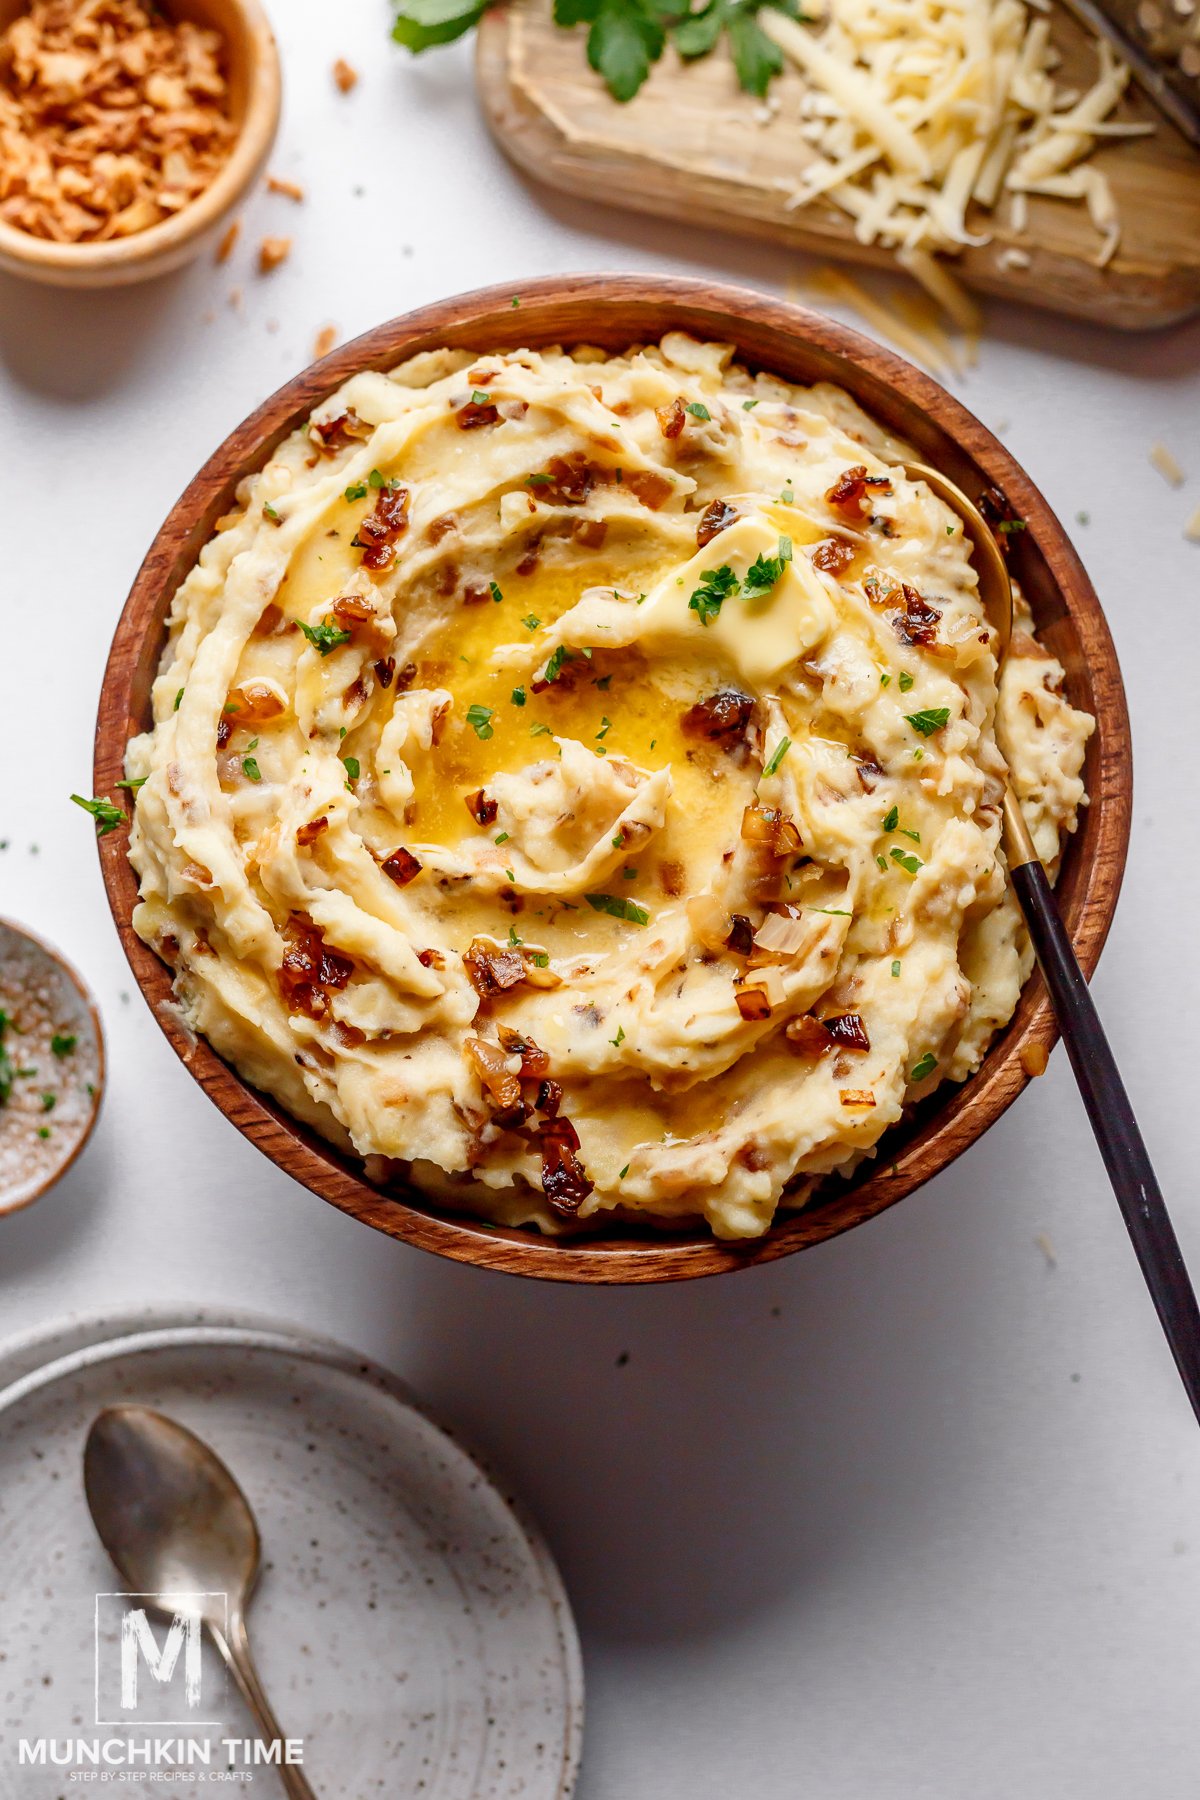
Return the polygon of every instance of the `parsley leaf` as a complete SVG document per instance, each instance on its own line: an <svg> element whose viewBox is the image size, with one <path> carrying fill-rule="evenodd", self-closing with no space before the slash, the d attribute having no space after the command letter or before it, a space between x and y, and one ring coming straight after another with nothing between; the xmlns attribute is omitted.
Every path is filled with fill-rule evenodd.
<svg viewBox="0 0 1200 1800"><path fill-rule="evenodd" d="M350 781L355 781L359 779L360 775L360 763L358 759L352 756L347 756L344 760L344 766Z"/></svg>
<svg viewBox="0 0 1200 1800"><path fill-rule="evenodd" d="M591 67L601 75L613 96L620 101L631 100L644 83L652 65L661 56L665 43L664 31L657 18L638 0L600 0L587 38L587 58Z"/></svg>
<svg viewBox="0 0 1200 1800"><path fill-rule="evenodd" d="M368 490L366 483L361 481L347 486L344 491L344 500L353 501L366 497Z"/></svg>
<svg viewBox="0 0 1200 1800"><path fill-rule="evenodd" d="M685 405L686 412L700 421L707 422L711 420L711 414L709 410L704 404L697 402L692 402Z"/></svg>
<svg viewBox="0 0 1200 1800"><path fill-rule="evenodd" d="M512 704L519 707L525 706L527 697L524 687L517 687L512 690L510 697Z"/></svg>
<svg viewBox="0 0 1200 1800"><path fill-rule="evenodd" d="M706 626L719 615L724 600L735 596L740 592L741 584L729 565L722 565L716 569L704 571L702 580L690 597L688 607L696 613L701 623Z"/></svg>
<svg viewBox="0 0 1200 1800"><path fill-rule="evenodd" d="M172 711L178 711L180 705L184 694L185 689L181 686L176 693L173 704Z"/></svg>
<svg viewBox="0 0 1200 1800"><path fill-rule="evenodd" d="M749 600L761 598L771 591L781 577L787 562L791 560L792 552L791 539L781 536L779 540L779 551L774 557L766 557L760 554L750 566L742 586L742 597Z"/></svg>
<svg viewBox="0 0 1200 1800"><path fill-rule="evenodd" d="M541 622L539 618L531 614L521 620L522 625L527 629L531 631L537 630Z"/></svg>
<svg viewBox="0 0 1200 1800"><path fill-rule="evenodd" d="M901 692L909 692L914 685L914 677L907 671L902 671L899 676L898 681L899 688Z"/></svg>
<svg viewBox="0 0 1200 1800"><path fill-rule="evenodd" d="M751 13L742 6L731 10L727 26L729 45L740 86L747 92L761 98L766 94L771 78L782 70L783 58L778 46L764 33Z"/></svg>
<svg viewBox="0 0 1200 1800"><path fill-rule="evenodd" d="M625 1041L625 1035L623 1027L619 1025L615 1037L608 1041L615 1047L619 1047Z"/></svg>
<svg viewBox="0 0 1200 1800"><path fill-rule="evenodd" d="M586 894L585 898L589 906L595 911L604 913L645 927L649 921L649 912L632 900L624 897L605 894Z"/></svg>
<svg viewBox="0 0 1200 1800"><path fill-rule="evenodd" d="M937 1066L937 1058L930 1052L926 1052L911 1071L910 1080L915 1081L924 1080Z"/></svg>
<svg viewBox="0 0 1200 1800"><path fill-rule="evenodd" d="M915 876L923 865L920 859L913 854L907 853L900 847L893 847L890 853L892 859L908 873Z"/></svg>
<svg viewBox="0 0 1200 1800"><path fill-rule="evenodd" d="M450 42L463 35L477 23L485 9L483 1L476 5L464 4L464 0L406 0L392 28L392 38L415 54L434 46Z"/></svg>
<svg viewBox="0 0 1200 1800"><path fill-rule="evenodd" d="M496 581L492 580L489 584L489 591L493 602L498 604L502 602L503 598L503 593Z"/></svg>
<svg viewBox="0 0 1200 1800"><path fill-rule="evenodd" d="M262 779L257 759L248 754L242 761L242 771L246 778L252 782L257 783Z"/></svg>
<svg viewBox="0 0 1200 1800"><path fill-rule="evenodd" d="M466 721L481 741L485 741L493 737L494 729L491 722L495 710L477 703L469 707L466 714Z"/></svg>
<svg viewBox="0 0 1200 1800"><path fill-rule="evenodd" d="M97 837L106 835L127 823L127 816L122 808L106 797L87 798L72 793L71 800L94 817Z"/></svg>
<svg viewBox="0 0 1200 1800"><path fill-rule="evenodd" d="M51 1050L54 1056L60 1060L74 1052L77 1044L77 1038L75 1034L65 1033L57 1033L52 1036L51 1043Z"/></svg>
<svg viewBox="0 0 1200 1800"><path fill-rule="evenodd" d="M551 735L551 726L540 722L535 722L530 728L530 736L535 737L542 735Z"/></svg>
<svg viewBox="0 0 1200 1800"><path fill-rule="evenodd" d="M311 645L324 657L330 654L336 647L349 641L351 636L351 632L325 621L314 627L300 620L296 620L299 628Z"/></svg>
<svg viewBox="0 0 1200 1800"><path fill-rule="evenodd" d="M898 807L894 805L883 818L881 829L885 832L892 832L897 828L898 822Z"/></svg>
<svg viewBox="0 0 1200 1800"><path fill-rule="evenodd" d="M891 974L892 978L899 978L901 973L901 963L898 959L891 962Z"/></svg>
<svg viewBox="0 0 1200 1800"><path fill-rule="evenodd" d="M949 707L933 709L926 709L910 715L905 715L906 720L920 735L927 737L944 728L949 720Z"/></svg>
<svg viewBox="0 0 1200 1800"><path fill-rule="evenodd" d="M548 683L553 683L558 677L565 663L574 658L574 653L561 643L552 653L545 665L542 679Z"/></svg>
<svg viewBox="0 0 1200 1800"><path fill-rule="evenodd" d="M123 779L114 784L131 792L136 793L147 781L149 777L143 777L130 780Z"/></svg>

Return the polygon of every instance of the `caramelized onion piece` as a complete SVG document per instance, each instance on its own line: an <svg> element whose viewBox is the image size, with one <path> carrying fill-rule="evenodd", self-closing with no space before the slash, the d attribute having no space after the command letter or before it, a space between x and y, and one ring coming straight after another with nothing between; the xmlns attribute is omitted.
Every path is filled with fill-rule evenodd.
<svg viewBox="0 0 1200 1800"><path fill-rule="evenodd" d="M703 548L720 533L732 525L739 516L735 508L723 499L714 499L707 507L702 515L697 528L697 548Z"/></svg>
<svg viewBox="0 0 1200 1800"><path fill-rule="evenodd" d="M785 1029L785 1036L789 1046L795 1053L808 1058L818 1058L834 1050L835 1040L823 1024L810 1015L802 1015L789 1021Z"/></svg>
<svg viewBox="0 0 1200 1800"><path fill-rule="evenodd" d="M395 559L395 542L408 527L409 489L399 485L389 485L380 490L374 508L360 523L351 545L363 549L362 566L377 572L386 570Z"/></svg>
<svg viewBox="0 0 1200 1800"><path fill-rule="evenodd" d="M655 409L655 414L662 436L668 440L677 439L682 433L686 423L686 411L682 397L676 396L669 404Z"/></svg>
<svg viewBox="0 0 1200 1800"><path fill-rule="evenodd" d="M821 1022L829 1035L841 1047L863 1052L870 1051L870 1041L861 1015L854 1013L846 1013L827 1017Z"/></svg>
<svg viewBox="0 0 1200 1800"><path fill-rule="evenodd" d="M826 502L853 520L864 520L872 515L874 495L878 493L890 494L894 491L889 477L869 476L865 465L859 464L846 469L825 495Z"/></svg>
<svg viewBox="0 0 1200 1800"><path fill-rule="evenodd" d="M330 993L344 988L350 980L354 966L352 961L327 947L320 931L312 921L304 915L292 914L284 930L285 950L279 974L279 984L282 997L289 1011L302 1012L314 1019L324 1018L328 1014Z"/></svg>
<svg viewBox="0 0 1200 1800"><path fill-rule="evenodd" d="M321 815L299 826L296 832L296 840L299 845L306 847L310 845L329 828L329 820L327 816Z"/></svg>
<svg viewBox="0 0 1200 1800"><path fill-rule="evenodd" d="M526 973L525 961L518 948L496 947L483 938L474 938L463 958L464 967L473 987L481 999L494 998L523 981Z"/></svg>
<svg viewBox="0 0 1200 1800"><path fill-rule="evenodd" d="M498 1046L478 1037L468 1037L464 1044L464 1052L477 1074L485 1090L499 1108L507 1112L519 1109L524 1113L520 1076L509 1068L510 1056Z"/></svg>
<svg viewBox="0 0 1200 1800"><path fill-rule="evenodd" d="M496 406L489 402L480 402L470 400L457 409L455 416L459 429L464 431L482 428L499 422L500 416Z"/></svg>
<svg viewBox="0 0 1200 1800"><path fill-rule="evenodd" d="M706 894L690 898L685 905L689 923L697 939L707 950L720 951L726 947L732 928L731 916L713 895Z"/></svg>
<svg viewBox="0 0 1200 1800"><path fill-rule="evenodd" d="M309 422L309 439L322 454L333 455L354 441L365 441L371 434L371 428L363 423L351 408L329 420Z"/></svg>
<svg viewBox="0 0 1200 1800"><path fill-rule="evenodd" d="M624 485L632 491L638 500L650 510L657 511L673 493L674 487L669 478L652 470L626 471L623 478Z"/></svg>
<svg viewBox="0 0 1200 1800"><path fill-rule="evenodd" d="M400 887L408 885L421 872L422 866L419 860L401 845L381 865L382 872Z"/></svg>
<svg viewBox="0 0 1200 1800"><path fill-rule="evenodd" d="M745 809L740 833L745 841L779 858L798 852L802 847L802 839L794 822L784 816L778 809L752 804Z"/></svg>
<svg viewBox="0 0 1200 1800"><path fill-rule="evenodd" d="M747 915L733 913L730 931L725 941L726 946L734 955L749 957L754 949L754 932L751 920Z"/></svg>
<svg viewBox="0 0 1200 1800"><path fill-rule="evenodd" d="M755 699L737 689L723 689L694 704L682 717L681 726L685 733L718 743L727 750L744 741L755 712Z"/></svg>
<svg viewBox="0 0 1200 1800"><path fill-rule="evenodd" d="M549 1055L530 1038L500 1023L497 1028L499 1040L506 1054L519 1056L521 1060L520 1076L524 1079L535 1079L540 1082L547 1075L549 1067Z"/></svg>
<svg viewBox="0 0 1200 1800"><path fill-rule="evenodd" d="M261 680L249 680L242 683L231 691L228 704L236 706L238 723L266 721L279 716L286 710L286 702L269 682Z"/></svg>
<svg viewBox="0 0 1200 1800"><path fill-rule="evenodd" d="M839 1096L841 1104L847 1107L872 1108L877 1104L872 1090L864 1090L842 1089Z"/></svg>
<svg viewBox="0 0 1200 1800"><path fill-rule="evenodd" d="M768 1018L772 1010L770 1000L764 988L756 986L747 987L743 986L735 991L735 1000L742 1019L749 1022L756 1022Z"/></svg>
<svg viewBox="0 0 1200 1800"><path fill-rule="evenodd" d="M375 617L375 608L368 597L355 594L348 594L337 598L332 609L333 615L342 627L352 629L357 625Z"/></svg>
<svg viewBox="0 0 1200 1800"><path fill-rule="evenodd" d="M905 610L893 617L892 624L902 644L910 645L931 645L936 637L936 628L941 619L941 613L929 605L917 589L906 583L903 587Z"/></svg>
<svg viewBox="0 0 1200 1800"><path fill-rule="evenodd" d="M546 1120L540 1129L543 1192L552 1211L564 1217L575 1217L582 1203L592 1191L594 1186L577 1160L580 1141L571 1121L560 1114Z"/></svg>
<svg viewBox="0 0 1200 1800"><path fill-rule="evenodd" d="M816 567L836 578L846 570L854 560L858 552L855 544L847 539L839 537L831 537L819 543L812 552L811 559Z"/></svg>
<svg viewBox="0 0 1200 1800"><path fill-rule="evenodd" d="M488 826L495 821L498 811L498 802L487 795L485 789L481 788L464 797L464 802L473 819L481 826Z"/></svg>

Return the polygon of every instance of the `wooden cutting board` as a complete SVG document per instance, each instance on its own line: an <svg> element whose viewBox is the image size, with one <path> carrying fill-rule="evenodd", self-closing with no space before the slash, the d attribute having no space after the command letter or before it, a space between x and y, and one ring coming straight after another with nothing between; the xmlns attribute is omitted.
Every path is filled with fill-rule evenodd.
<svg viewBox="0 0 1200 1800"><path fill-rule="evenodd" d="M827 202L789 211L784 203L811 154L799 131L800 74L790 65L773 85L779 111L764 125L761 104L740 90L725 49L685 66L670 48L633 102L617 104L585 61L584 32L554 27L550 0L511 0L486 12L478 28L477 77L482 104L497 141L530 176L571 194L699 225L771 239L824 255L890 266L890 252L856 242L847 217ZM1117 116L1158 120L1155 135L1103 144L1094 161L1110 178L1123 225L1122 245L1106 271L1093 266L1098 240L1082 204L1030 197L1028 231L1019 239L997 224L992 245L966 249L952 267L973 288L1127 329L1147 329L1176 321L1200 309L1200 158L1136 90ZM1083 88L1094 78L1095 50L1072 16L1057 8L1053 38L1062 55L1061 82ZM1012 242L1030 251L1027 270L1001 267L999 253Z"/></svg>

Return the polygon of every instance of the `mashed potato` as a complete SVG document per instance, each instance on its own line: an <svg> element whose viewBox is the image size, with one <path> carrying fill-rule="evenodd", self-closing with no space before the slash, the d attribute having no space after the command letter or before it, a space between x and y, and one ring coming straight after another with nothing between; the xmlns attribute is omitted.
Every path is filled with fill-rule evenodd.
<svg viewBox="0 0 1200 1800"><path fill-rule="evenodd" d="M706 1219L720 1237L754 1237L832 1171L849 1172L916 1098L969 1075L1014 1007L1031 958L999 855L1002 739L1042 857L1052 864L1084 798L1080 774L1091 721L1063 698L1061 666L1020 629L1001 681L960 522L898 466L904 450L835 387L799 388L737 366L728 348L676 335L616 357L594 351L422 354L391 374L357 374L249 480L175 597L149 732L129 744L127 773L139 786L130 855L142 882L136 929L172 965L183 1014L247 1078L385 1180L403 1175L457 1207L559 1230L610 1212L666 1224Z"/></svg>

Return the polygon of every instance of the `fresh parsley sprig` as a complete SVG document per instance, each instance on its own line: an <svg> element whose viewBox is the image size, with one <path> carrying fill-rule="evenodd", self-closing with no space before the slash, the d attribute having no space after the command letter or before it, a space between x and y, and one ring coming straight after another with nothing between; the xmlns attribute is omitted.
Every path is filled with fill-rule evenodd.
<svg viewBox="0 0 1200 1800"><path fill-rule="evenodd" d="M780 50L757 23L756 14L764 4L809 23L797 0L710 0L698 11L690 11L688 0L554 0L554 23L563 29L587 26L586 56L617 101L627 102L637 94L670 40L683 60L693 61L714 51L723 34L727 39L738 80L744 91L761 98L784 64ZM393 39L415 53L455 40L478 23L491 0L402 0L392 31Z"/></svg>

